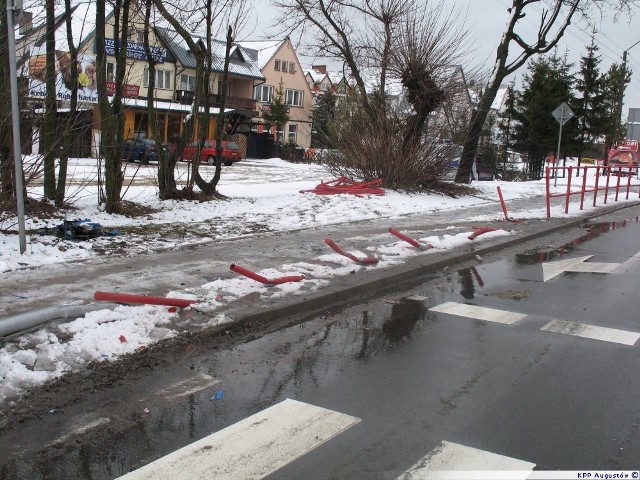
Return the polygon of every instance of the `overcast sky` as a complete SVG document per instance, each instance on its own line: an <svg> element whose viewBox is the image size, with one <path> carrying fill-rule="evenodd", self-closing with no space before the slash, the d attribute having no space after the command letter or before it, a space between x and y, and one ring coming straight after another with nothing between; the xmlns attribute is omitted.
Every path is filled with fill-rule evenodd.
<svg viewBox="0 0 640 480"><path fill-rule="evenodd" d="M466 15L466 25L472 27L473 43L477 49L474 61L480 61L489 71L494 61L495 49L504 29L508 16L507 8L511 4L511 0L444 0L447 7ZM601 70L605 70L613 63L621 63L624 50L629 48L636 42L640 41L640 29L632 29L627 17L613 24L612 13L596 23L597 32L596 39L602 57ZM569 58L574 64L574 70L578 71L580 57L586 53L586 47L590 42L591 30L584 22L577 22L570 26L559 46L562 51L568 50ZM632 80L627 88L624 101L623 114L626 118L628 108L640 108L640 43L628 51L627 67L633 71ZM269 36L275 29L271 28L276 16L270 0L255 0L254 4L257 12L256 21L250 23L255 29L251 29L254 36ZM529 28L529 33L535 33L539 15L531 14L521 20L522 28ZM311 64L313 59L301 58L301 62L306 63ZM517 74L518 79L526 69L523 67ZM636 24L640 21L640 12L634 20ZM535 13L540 12L539 7Z"/></svg>

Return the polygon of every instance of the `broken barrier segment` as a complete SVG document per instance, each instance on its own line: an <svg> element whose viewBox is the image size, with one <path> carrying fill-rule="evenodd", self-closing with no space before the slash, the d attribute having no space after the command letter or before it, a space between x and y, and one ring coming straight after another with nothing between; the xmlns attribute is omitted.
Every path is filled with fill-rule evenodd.
<svg viewBox="0 0 640 480"><path fill-rule="evenodd" d="M351 194L360 197L364 195L385 195L385 191L379 187L382 183L382 178L367 182L356 182L344 176L342 176L336 179L326 182L323 181L313 189L309 190L301 190L300 193L314 193L318 195L347 194Z"/></svg>
<svg viewBox="0 0 640 480"><path fill-rule="evenodd" d="M521 219L514 219L508 216L506 204L503 197L500 186L497 186L497 190L501 204L504 216L507 221L514 222L522 222L525 220Z"/></svg>
<svg viewBox="0 0 640 480"><path fill-rule="evenodd" d="M405 241L415 247L421 250L427 250L435 247L430 244L423 244L412 238L392 228L389 228L389 233Z"/></svg>
<svg viewBox="0 0 640 480"><path fill-rule="evenodd" d="M230 270L234 272L242 275L259 282L269 285L274 285L293 282L297 282L301 281L305 279L304 275L286 276L281 277L273 279L269 279L261 275L235 264L230 264Z"/></svg>
<svg viewBox="0 0 640 480"><path fill-rule="evenodd" d="M195 303L199 303L199 300L182 299L162 297L130 294L111 292L106 292L96 291L94 294L94 299L98 301L107 301L119 303L134 304L138 304L159 305L185 308Z"/></svg>
<svg viewBox="0 0 640 480"><path fill-rule="evenodd" d="M345 251L340 247L330 238L326 238L325 243L331 248L338 253L352 260L357 263L364 265L369 265L378 263L380 259L375 257L369 257L359 258Z"/></svg>
<svg viewBox="0 0 640 480"><path fill-rule="evenodd" d="M476 237L485 233L491 232L494 231L499 230L499 229L491 227L485 227L473 226L472 229L473 229L473 233L472 234L468 236L468 239L472 240L476 238Z"/></svg>

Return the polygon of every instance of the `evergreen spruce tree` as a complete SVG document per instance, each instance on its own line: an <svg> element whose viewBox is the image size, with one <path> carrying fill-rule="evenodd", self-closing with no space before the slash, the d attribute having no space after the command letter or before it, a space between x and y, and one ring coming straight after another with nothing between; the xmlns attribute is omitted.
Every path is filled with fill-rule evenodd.
<svg viewBox="0 0 640 480"><path fill-rule="evenodd" d="M604 103L606 111L604 128L605 134L605 142L603 156L606 165L608 151L619 140L626 136L626 131L620 121L619 101L631 79L632 72L628 69L623 72L622 66L617 64L612 64L604 77L603 92ZM620 91L622 85L622 94Z"/></svg>
<svg viewBox="0 0 640 480"><path fill-rule="evenodd" d="M281 78L280 82L273 95L272 99L269 103L269 112L264 112L263 117L266 122L276 127L276 138L278 142L282 142L285 140L278 137L280 130L289 120L289 116L287 113L289 107L285 104L283 80Z"/></svg>
<svg viewBox="0 0 640 480"><path fill-rule="evenodd" d="M312 131L311 146L317 148L333 148L334 144L334 135L332 129L332 124L336 115L336 95L330 90L318 95L316 103L312 115Z"/></svg>
<svg viewBox="0 0 640 480"><path fill-rule="evenodd" d="M592 151L597 139L606 134L610 114L605 99L605 75L601 74L599 68L601 57L598 53L599 49L595 42L595 31L593 31L591 44L587 48L587 54L581 58L579 76L575 86L580 95L572 107L575 112L579 130L579 135L577 148L578 166L581 165L583 153L590 150Z"/></svg>
<svg viewBox="0 0 640 480"><path fill-rule="evenodd" d="M566 60L555 53L548 57L542 57L531 62L523 80L523 90L516 100L515 117L517 121L514 131L514 140L529 157L529 178L541 178L545 156L549 154L554 154L557 148L559 129L559 123L552 118L552 113L563 101L569 104L574 102L573 91L573 79L569 71L571 66ZM563 126L563 151L569 151L573 148L572 141L577 135L577 129L574 122L570 121Z"/></svg>

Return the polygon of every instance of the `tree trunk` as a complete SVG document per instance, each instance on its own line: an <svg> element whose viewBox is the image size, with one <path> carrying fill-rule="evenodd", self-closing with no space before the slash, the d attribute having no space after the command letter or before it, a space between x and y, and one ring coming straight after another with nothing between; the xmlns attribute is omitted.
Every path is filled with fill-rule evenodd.
<svg viewBox="0 0 640 480"><path fill-rule="evenodd" d="M46 77L46 91L43 133L44 155L44 197L49 200L54 200L56 196L55 161L58 143L56 140L57 113L56 108L56 76L55 63L56 59L55 44L55 4L54 0L46 0Z"/></svg>

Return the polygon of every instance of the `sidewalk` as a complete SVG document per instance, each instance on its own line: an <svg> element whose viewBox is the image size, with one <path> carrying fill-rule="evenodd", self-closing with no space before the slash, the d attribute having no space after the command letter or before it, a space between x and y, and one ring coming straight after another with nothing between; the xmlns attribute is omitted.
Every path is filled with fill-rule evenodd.
<svg viewBox="0 0 640 480"><path fill-rule="evenodd" d="M371 280L389 278L394 282L417 276L429 271L551 232L557 229L581 224L588 217L640 204L640 202L615 203L573 217L527 220L526 214L534 206L543 205L544 198L537 197L511 201L508 205L510 217L527 221L509 222L504 220L499 202L488 203L458 211L447 210L392 219L382 218L274 234L262 234L188 249L167 251L133 257L106 257L37 269L16 271L0 277L0 319L38 309L76 303L92 304L94 291L104 291L161 296L199 297L204 287L213 282L241 278L228 267L233 263L257 272L267 269L295 271L296 265L310 262L348 270L348 274L327 275L332 280L317 289L315 283L297 292L283 288L282 295L270 295L261 302L241 297L214 313L238 316L249 304L252 311L269 310L287 303L300 303L301 298L343 297L333 292L358 286L363 292L381 285ZM422 252L388 233L390 227L417 239L474 232L471 226L487 226L507 231L499 236L488 234L462 244L450 252L448 246ZM378 266L364 267L342 257L336 265L336 258L324 258L328 255L338 256L323 242L328 236L346 250L381 256L385 261ZM384 248L395 244L402 249L402 255L397 252ZM255 283L263 291L271 291L275 288ZM356 295L359 290L348 290L348 295ZM311 281L314 274L306 276Z"/></svg>

